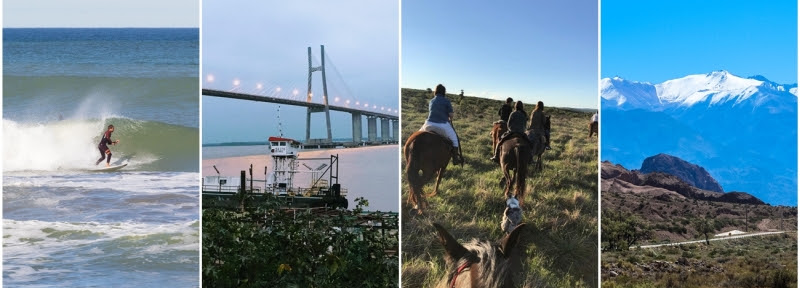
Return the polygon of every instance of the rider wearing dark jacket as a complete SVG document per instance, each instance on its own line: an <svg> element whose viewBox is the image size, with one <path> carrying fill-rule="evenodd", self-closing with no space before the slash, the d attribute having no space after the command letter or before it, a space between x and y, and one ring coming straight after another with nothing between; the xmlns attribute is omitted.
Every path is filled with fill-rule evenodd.
<svg viewBox="0 0 800 288"><path fill-rule="evenodd" d="M498 115L502 121L508 121L509 117L512 112L512 107L513 99L509 97L509 98L506 99L506 103L499 109L498 114Z"/></svg>
<svg viewBox="0 0 800 288"><path fill-rule="evenodd" d="M524 105L522 101L517 101L515 105L514 110L507 119L507 125L508 129L501 137L501 139L495 149L494 156L490 160L495 162L499 162L499 154L500 148L503 142L513 133L517 133L524 134L527 115L524 110Z"/></svg>
<svg viewBox="0 0 800 288"><path fill-rule="evenodd" d="M534 135L545 135L546 139L546 149L550 150L550 138L549 134L550 128L549 121L549 117L545 116L544 111L544 106L542 101L539 101L533 111L531 115L530 120L529 129L533 130Z"/></svg>

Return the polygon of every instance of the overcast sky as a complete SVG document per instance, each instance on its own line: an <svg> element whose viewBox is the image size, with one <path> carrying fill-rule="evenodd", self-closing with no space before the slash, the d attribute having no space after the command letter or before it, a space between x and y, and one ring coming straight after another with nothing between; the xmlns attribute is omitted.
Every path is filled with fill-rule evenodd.
<svg viewBox="0 0 800 288"><path fill-rule="evenodd" d="M320 45L325 45L328 94L332 105L338 96L340 106L347 101L365 103L379 111L381 107L393 111L399 109L399 75L399 7L397 1L346 0L341 1L204 1L202 22L202 67L203 87L222 90L237 89L241 91L286 97L295 97L292 92L297 91L297 99L305 100L308 82L308 56L307 47L311 47L315 66L320 64ZM203 96L203 143L213 143L239 141L264 141L268 136L279 135L276 113L279 105ZM285 105L279 108L284 136L305 140L305 109ZM352 136L350 113L332 112L333 138L347 138ZM322 93L321 73L314 72L312 87L313 101L318 102ZM312 138L324 138L326 133L320 114L312 123Z"/></svg>
<svg viewBox="0 0 800 288"><path fill-rule="evenodd" d="M3 22L4 28L62 27L64 28L105 27L199 27L199 0L147 0L125 1L93 0L73 0L69 1L59 0L3 0Z"/></svg>

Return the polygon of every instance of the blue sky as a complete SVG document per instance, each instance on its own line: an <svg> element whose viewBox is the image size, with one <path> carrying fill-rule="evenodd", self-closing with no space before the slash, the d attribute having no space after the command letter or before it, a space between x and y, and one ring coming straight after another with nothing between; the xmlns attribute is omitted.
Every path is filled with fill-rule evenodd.
<svg viewBox="0 0 800 288"><path fill-rule="evenodd" d="M125 1L93 0L39 0L35 1L23 0L3 0L3 24L5 28L20 28L59 27L70 28L101 27L105 28L114 27L199 27L199 0L147 0Z"/></svg>
<svg viewBox="0 0 800 288"><path fill-rule="evenodd" d="M602 0L601 12L602 77L618 76L632 80L657 83L691 74L702 74L717 70L726 70L738 76L762 75L775 82L787 84L797 83L797 0L765 1L743 1L717 0L695 1L690 0L650 1Z"/></svg>
<svg viewBox="0 0 800 288"><path fill-rule="evenodd" d="M234 90L236 80L240 91L256 93L259 83L262 88L260 93L292 98L296 89L299 99L305 100L308 82L307 47L311 47L315 66L319 65L320 45L325 45L328 89L331 105L338 96L341 103L348 100L393 111L399 109L399 3L394 1L347 0L343 1L207 1L203 1L202 54L202 87L223 90ZM203 143L213 143L239 141L265 141L267 137L279 134L277 119L278 105L273 104L202 96ZM280 106L283 135L301 140L305 140L305 126L306 108ZM348 138L352 136L350 113L331 112L333 138ZM324 138L327 134L321 114L312 119L312 138ZM321 94L321 74L314 71L312 87L315 102ZM362 134L366 137L366 119L362 119Z"/></svg>
<svg viewBox="0 0 800 288"><path fill-rule="evenodd" d="M546 106L586 108L598 108L598 40L597 1L590 0L540 1L418 1L409 0L402 3L402 74L401 87L422 89L435 87L438 83L444 84L450 93L459 93L462 88L467 95L498 99L509 97L528 103L542 100Z"/></svg>

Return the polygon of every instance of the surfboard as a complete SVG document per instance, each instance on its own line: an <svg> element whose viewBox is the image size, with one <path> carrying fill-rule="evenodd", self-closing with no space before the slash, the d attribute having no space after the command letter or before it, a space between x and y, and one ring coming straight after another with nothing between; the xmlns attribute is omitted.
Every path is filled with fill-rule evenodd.
<svg viewBox="0 0 800 288"><path fill-rule="evenodd" d="M105 166L94 169L90 169L90 171L95 172L110 172L117 171L128 165L128 163L123 163L125 164L118 165L114 165L109 167L105 167Z"/></svg>

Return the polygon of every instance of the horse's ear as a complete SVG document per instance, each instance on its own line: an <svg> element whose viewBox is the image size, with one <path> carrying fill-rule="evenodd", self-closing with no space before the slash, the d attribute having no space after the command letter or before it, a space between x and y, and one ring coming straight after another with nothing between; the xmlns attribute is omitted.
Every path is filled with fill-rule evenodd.
<svg viewBox="0 0 800 288"><path fill-rule="evenodd" d="M510 257L512 251L516 246L523 227L526 225L523 223L514 228L514 229L509 235L502 239L501 245L503 253L506 258Z"/></svg>
<svg viewBox="0 0 800 288"><path fill-rule="evenodd" d="M468 251L461 244L457 242L455 238L448 233L442 226L437 223L433 223L433 225L437 231L439 242L444 246L447 258L451 261L454 261L463 257Z"/></svg>

